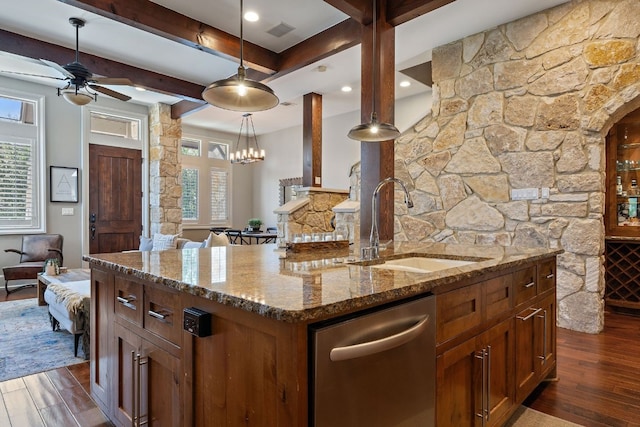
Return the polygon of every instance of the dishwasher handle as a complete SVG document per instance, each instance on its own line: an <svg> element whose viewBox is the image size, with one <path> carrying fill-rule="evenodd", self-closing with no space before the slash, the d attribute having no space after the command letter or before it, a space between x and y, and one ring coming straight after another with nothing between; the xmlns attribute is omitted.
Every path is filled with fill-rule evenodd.
<svg viewBox="0 0 640 427"><path fill-rule="evenodd" d="M426 314L418 323L406 330L401 332L381 339L349 346L333 348L330 353L330 359L335 362L358 358L371 355L395 348L404 344L412 340L421 334L428 324L430 316Z"/></svg>

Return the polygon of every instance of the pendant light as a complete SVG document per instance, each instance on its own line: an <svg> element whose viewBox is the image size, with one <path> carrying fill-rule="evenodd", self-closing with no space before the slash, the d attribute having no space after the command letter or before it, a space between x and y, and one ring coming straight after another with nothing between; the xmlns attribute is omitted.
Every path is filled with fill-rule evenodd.
<svg viewBox="0 0 640 427"><path fill-rule="evenodd" d="M236 145L236 149L235 153L230 153L229 159L232 164L239 163L244 165L245 164L254 163L260 161L264 161L265 157L265 150L259 147L252 118L252 114L248 113L243 114L243 115L240 129ZM243 136L243 128L245 131L245 146L241 149L240 143ZM249 125L251 125L251 129L253 136L253 144L251 143L251 139Z"/></svg>
<svg viewBox="0 0 640 427"><path fill-rule="evenodd" d="M246 70L243 64L243 0L240 0L240 65L236 76L221 80L215 82L206 87L202 94L203 99L210 104L228 110L244 112L254 112L270 109L278 105L279 100L271 88L259 82L246 78Z"/></svg>
<svg viewBox="0 0 640 427"><path fill-rule="evenodd" d="M373 63L372 78L372 110L370 122L361 124L354 127L348 133L349 138L365 142L380 142L394 139L400 136L400 131L392 124L379 122L377 116L375 109L376 97L376 80L378 71L376 46L377 42L376 30L377 24L377 7L376 0L373 0L373 42L372 59Z"/></svg>

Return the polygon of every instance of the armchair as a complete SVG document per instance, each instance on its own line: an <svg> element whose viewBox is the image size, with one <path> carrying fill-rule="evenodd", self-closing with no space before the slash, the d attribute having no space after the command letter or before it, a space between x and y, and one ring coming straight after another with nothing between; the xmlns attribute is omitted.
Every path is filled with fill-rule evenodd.
<svg viewBox="0 0 640 427"><path fill-rule="evenodd" d="M21 250L13 249L6 249L5 252L12 252L20 255L19 264L11 266L3 267L3 272L5 280L5 289L8 294L27 287L35 286L35 284L29 284L15 288L10 291L7 284L11 280L36 279L39 272L43 271L44 264L45 260L52 258L57 258L61 266L63 262L63 255L62 251L63 243L63 236L58 234L43 234L41 235L26 235L22 237L22 245Z"/></svg>

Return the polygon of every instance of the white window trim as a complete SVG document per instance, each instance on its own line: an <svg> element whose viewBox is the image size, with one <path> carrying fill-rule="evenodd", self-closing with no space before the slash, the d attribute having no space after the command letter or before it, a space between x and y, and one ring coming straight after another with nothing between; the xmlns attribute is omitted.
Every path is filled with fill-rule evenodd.
<svg viewBox="0 0 640 427"><path fill-rule="evenodd" d="M211 142L228 145L228 153L232 147L232 141L226 139L188 133L182 133L182 139L192 140L196 140L200 141L200 156L184 156L181 152L181 148L178 149L179 155L179 160L182 166L199 169L199 193L204 194L210 194L211 190L210 183L210 172L213 167L219 170L226 170L228 173L228 220L221 222L211 222L210 202L210 197L205 203L199 199L199 205L198 220L183 220L183 229L198 229L207 228L215 226L230 226L231 222L233 206L231 202L232 195L231 191L233 178L231 163L227 160L214 159L208 157L208 143Z"/></svg>
<svg viewBox="0 0 640 427"><path fill-rule="evenodd" d="M47 182L45 133L45 113L44 96L0 87L0 95L24 100L35 103L36 124L13 123L6 121L0 121L0 134L5 135L9 138L18 139L26 139L35 141L33 181L35 185L34 192L38 192L34 197L34 221L30 227L19 227L15 226L5 227L0 227L0 235L37 234L46 232Z"/></svg>

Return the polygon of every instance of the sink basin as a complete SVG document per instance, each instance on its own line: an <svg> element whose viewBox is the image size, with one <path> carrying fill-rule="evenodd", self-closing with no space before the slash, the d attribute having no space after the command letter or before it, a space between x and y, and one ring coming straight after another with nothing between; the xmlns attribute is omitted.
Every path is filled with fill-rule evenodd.
<svg viewBox="0 0 640 427"><path fill-rule="evenodd" d="M439 258L421 257L410 257L405 258L389 260L381 264L370 265L373 268L378 268L420 273L427 273L476 263L478 261L470 261Z"/></svg>

